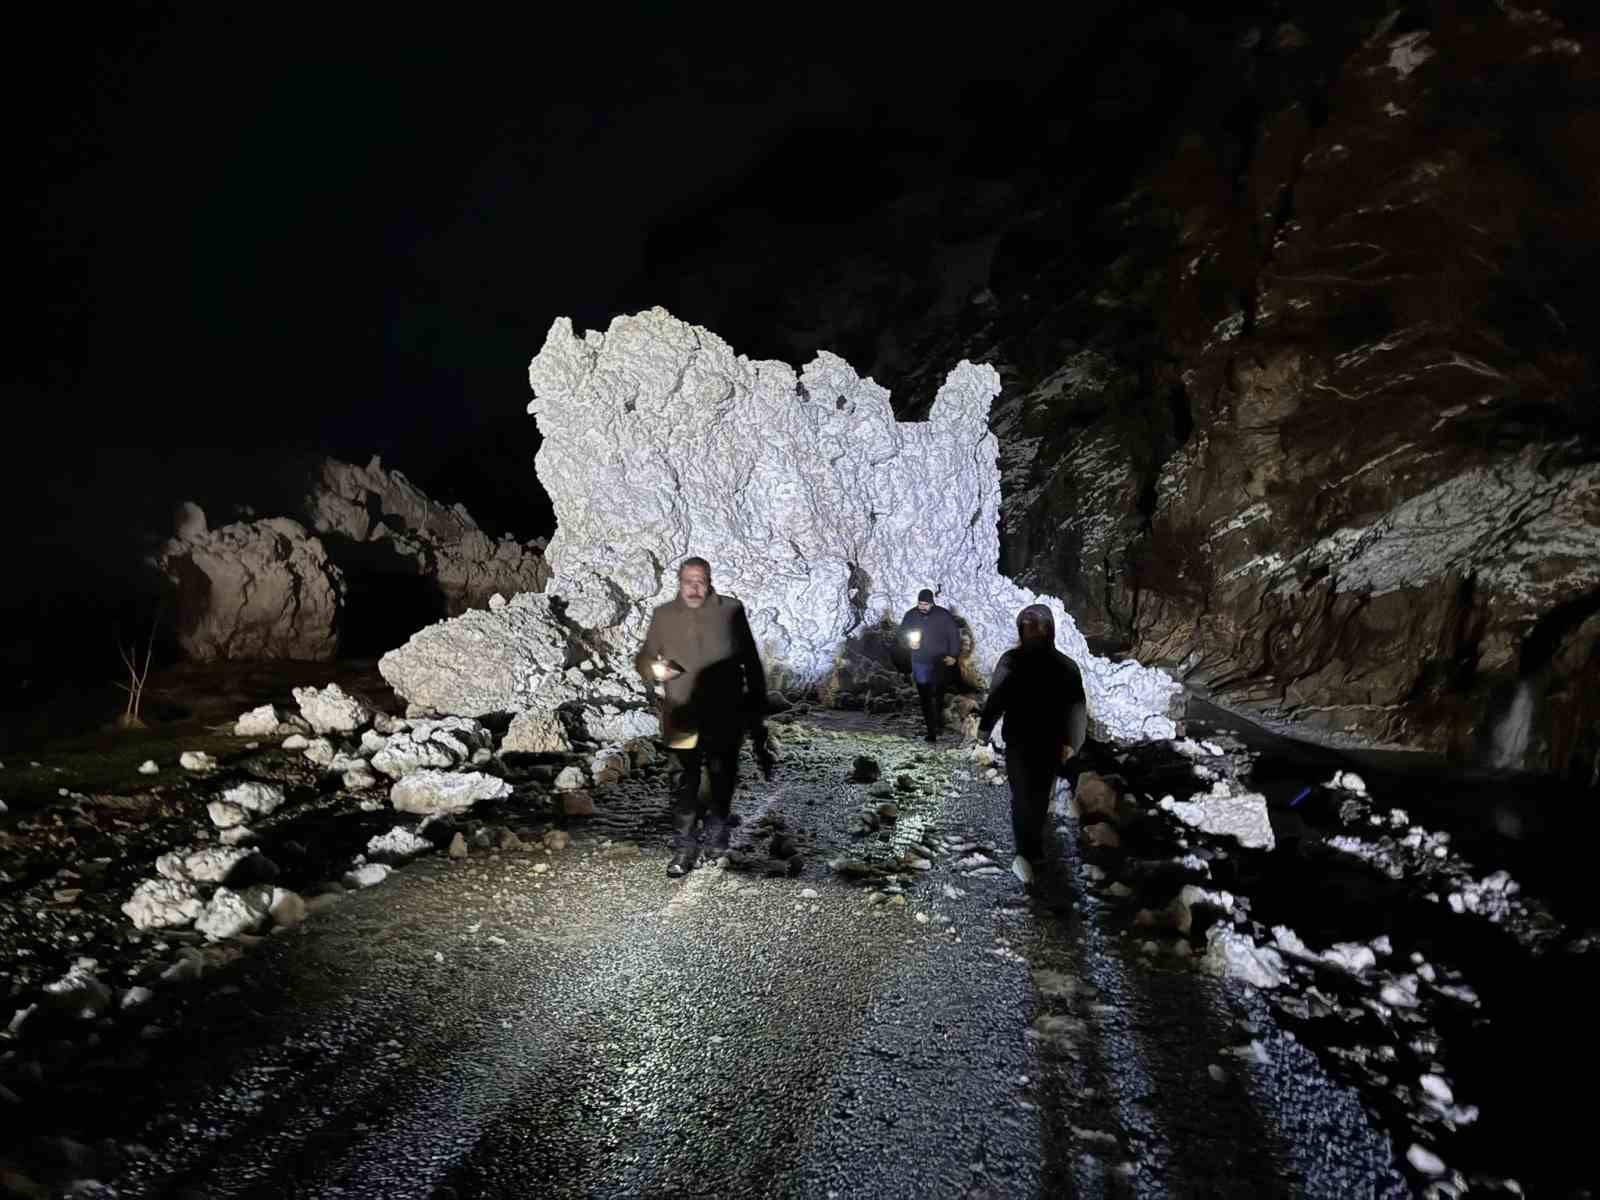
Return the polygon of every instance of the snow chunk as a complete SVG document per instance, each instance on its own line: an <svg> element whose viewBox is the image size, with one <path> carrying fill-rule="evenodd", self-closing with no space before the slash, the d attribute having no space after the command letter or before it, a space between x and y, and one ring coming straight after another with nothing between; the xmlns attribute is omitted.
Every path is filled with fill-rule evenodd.
<svg viewBox="0 0 1600 1200"><path fill-rule="evenodd" d="M217 767L217 761L208 753L201 751L185 751L180 754L180 765L183 769L199 773L214 771Z"/></svg>
<svg viewBox="0 0 1600 1200"><path fill-rule="evenodd" d="M481 800L501 798L510 795L513 789L507 781L477 772L452 773L432 770L423 770L409 774L395 783L391 791L391 802L396 811L424 815L465 811Z"/></svg>
<svg viewBox="0 0 1600 1200"><path fill-rule="evenodd" d="M582 769L574 764L565 768L559 773L554 782L554 788L559 791L569 791L582 789L587 786L587 779Z"/></svg>
<svg viewBox="0 0 1600 1200"><path fill-rule="evenodd" d="M159 767L154 760L147 760L138 767L138 773L145 775L153 775L159 773Z"/></svg>

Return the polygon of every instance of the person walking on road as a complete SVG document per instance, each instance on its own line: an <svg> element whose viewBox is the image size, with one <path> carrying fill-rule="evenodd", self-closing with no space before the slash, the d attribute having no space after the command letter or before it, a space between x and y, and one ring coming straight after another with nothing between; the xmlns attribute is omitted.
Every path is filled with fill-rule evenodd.
<svg viewBox="0 0 1600 1200"><path fill-rule="evenodd" d="M634 667L659 695L661 734L683 769L674 800L674 853L667 869L668 876L685 876L698 862L702 841L714 855L726 848L741 745L748 730L758 764L770 780L774 763L768 743L765 721L767 706L765 671L741 601L714 591L709 562L692 556L678 567L678 597L655 608ZM694 826L703 817L703 834L697 838Z"/></svg>
<svg viewBox="0 0 1600 1200"><path fill-rule="evenodd" d="M1011 869L1022 883L1031 884L1043 851L1043 833L1053 787L1063 765L1081 750L1087 733L1087 704L1079 667L1056 648L1054 616L1048 606L1036 604L1024 608L1017 616L1018 645L1004 653L997 664L979 723L979 742L987 741L1002 718L1005 759L1010 789L1015 853Z"/></svg>
<svg viewBox="0 0 1600 1200"><path fill-rule="evenodd" d="M949 610L934 603L934 592L925 588L919 593L916 605L904 615L897 632L901 642L909 649L912 673L921 703L926 727L926 740L933 744L943 726L943 697L946 674L956 664L961 648L960 630Z"/></svg>

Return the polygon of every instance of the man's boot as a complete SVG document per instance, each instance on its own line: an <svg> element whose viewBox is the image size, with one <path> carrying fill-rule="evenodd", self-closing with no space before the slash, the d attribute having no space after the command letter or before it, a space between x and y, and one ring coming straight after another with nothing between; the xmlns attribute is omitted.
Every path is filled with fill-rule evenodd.
<svg viewBox="0 0 1600 1200"><path fill-rule="evenodd" d="M699 848L697 844L690 844L675 851L667 866L666 873L669 877L676 878L686 875L695 868L699 855Z"/></svg>

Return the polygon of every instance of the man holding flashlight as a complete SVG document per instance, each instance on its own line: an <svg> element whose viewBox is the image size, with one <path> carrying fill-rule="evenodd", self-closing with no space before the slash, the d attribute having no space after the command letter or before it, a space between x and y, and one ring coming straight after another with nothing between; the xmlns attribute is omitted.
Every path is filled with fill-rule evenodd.
<svg viewBox="0 0 1600 1200"><path fill-rule="evenodd" d="M717 594L711 584L710 566L704 558L690 557L678 567L678 597L654 610L643 644L635 660L636 670L659 697L661 734L683 768L674 804L674 853L666 872L674 878L689 873L698 861L702 839L695 835L696 821L704 817L703 841L713 855L727 847L732 798L737 781L738 758L745 731L750 731L756 760L766 778L771 779L774 761L768 747L765 722L767 700L764 669L743 608L736 598ZM708 785L702 798L702 772Z"/></svg>
<svg viewBox="0 0 1600 1200"><path fill-rule="evenodd" d="M960 631L952 614L945 608L935 604L933 590L925 588L919 592L916 606L905 613L897 634L910 653L912 672L922 706L926 727L926 741L934 744L943 725L943 695L946 672L957 663L961 645Z"/></svg>

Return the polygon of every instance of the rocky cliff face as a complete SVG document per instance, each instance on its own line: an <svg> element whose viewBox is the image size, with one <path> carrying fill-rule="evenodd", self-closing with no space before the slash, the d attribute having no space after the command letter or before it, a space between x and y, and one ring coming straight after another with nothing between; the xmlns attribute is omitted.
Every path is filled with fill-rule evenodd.
<svg viewBox="0 0 1600 1200"><path fill-rule="evenodd" d="M440 618L487 606L491 595L541 591L550 575L541 540L522 542L510 534L498 539L485 533L461 504L448 506L430 498L398 471L386 470L376 457L365 467L322 458L290 471L263 506L294 516L244 521L209 531L204 511L191 502L180 508L175 536L157 555L158 566L175 587L180 649L191 658L283 658L317 660L375 652Z"/></svg>
<svg viewBox="0 0 1600 1200"><path fill-rule="evenodd" d="M338 646L338 624L345 591L342 575L327 557L321 542L296 522L284 518L234 523L212 530L199 507L187 503L180 512L175 536L161 549L157 564L173 585L176 598L176 630L179 646L187 656L199 660L281 658L316 662L334 657Z"/></svg>
<svg viewBox="0 0 1600 1200"><path fill-rule="evenodd" d="M1595 396L1600 309L1591 302L1600 250L1600 32L1552 5L1375 9L1284 4L1270 21L1224 28L1169 12L1125 32L1095 93L1126 116L1135 150L1109 163L1066 133L1051 153L1081 169L1017 173L1011 206L982 215L993 240L986 275L954 317L931 305L878 340L895 394L929 397L942 365L963 357L995 364L1005 385L991 420L1001 439L1003 568L1021 584L1063 596L1086 634L1177 672L1217 698L1318 731L1596 778L1600 747L1600 409ZM1181 95L1163 91L1176 63L1197 83Z"/></svg>

